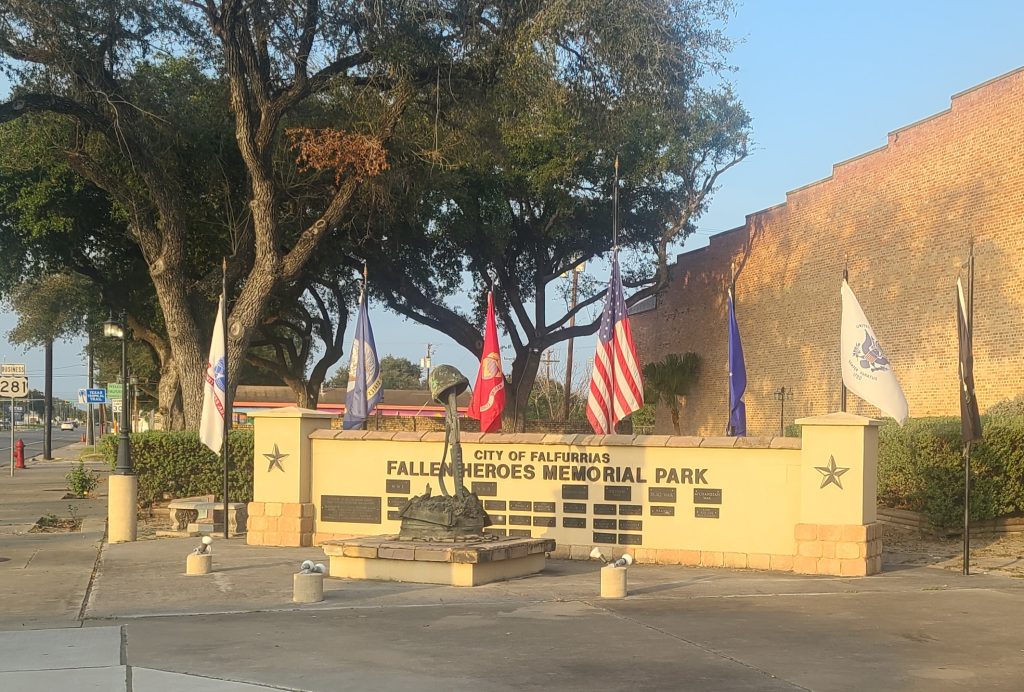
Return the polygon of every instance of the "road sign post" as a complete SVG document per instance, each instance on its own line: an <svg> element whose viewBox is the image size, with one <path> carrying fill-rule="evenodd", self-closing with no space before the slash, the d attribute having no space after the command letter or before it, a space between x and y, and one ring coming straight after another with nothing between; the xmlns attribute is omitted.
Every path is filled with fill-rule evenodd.
<svg viewBox="0 0 1024 692"><path fill-rule="evenodd" d="M15 399L27 397L29 393L28 378L25 364L4 363L0 365L0 396L10 397L11 446L10 475L14 476L15 463L14 458L15 434Z"/></svg>

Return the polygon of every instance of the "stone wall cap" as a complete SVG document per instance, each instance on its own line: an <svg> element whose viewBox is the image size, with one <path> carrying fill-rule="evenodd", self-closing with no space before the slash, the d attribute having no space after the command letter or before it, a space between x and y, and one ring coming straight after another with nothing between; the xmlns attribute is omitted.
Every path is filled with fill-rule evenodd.
<svg viewBox="0 0 1024 692"><path fill-rule="evenodd" d="M802 442L801 438L793 437L774 437L771 441L770 448L775 449L793 449L797 450L802 449Z"/></svg>
<svg viewBox="0 0 1024 692"><path fill-rule="evenodd" d="M696 436L678 436L674 435L670 436L666 446L671 447L676 447L695 448L700 447L703 440L703 438Z"/></svg>
<svg viewBox="0 0 1024 692"><path fill-rule="evenodd" d="M293 406L280 408L255 411L248 414L249 417L265 418L292 418L315 419L333 419L337 415L333 413L325 412Z"/></svg>
<svg viewBox="0 0 1024 692"><path fill-rule="evenodd" d="M839 426L860 426L864 427L873 426L880 426L883 421L859 415L846 412L834 412L834 413L797 419L795 424L805 426L824 426L828 425Z"/></svg>
<svg viewBox="0 0 1024 692"><path fill-rule="evenodd" d="M706 437L702 439L700 446L702 448L731 448L736 447L737 437L721 436L723 437Z"/></svg>

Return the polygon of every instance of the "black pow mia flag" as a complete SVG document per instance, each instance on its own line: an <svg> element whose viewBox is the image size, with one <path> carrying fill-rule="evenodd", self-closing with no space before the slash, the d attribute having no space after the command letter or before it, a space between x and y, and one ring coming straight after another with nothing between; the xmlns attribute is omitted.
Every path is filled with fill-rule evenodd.
<svg viewBox="0 0 1024 692"><path fill-rule="evenodd" d="M982 439L982 427L978 406L975 396L975 388L973 372L972 336L970 322L967 315L968 311L961 281L958 277L956 294L957 304L957 317L959 348L959 366L961 423L962 437L964 443L977 441Z"/></svg>

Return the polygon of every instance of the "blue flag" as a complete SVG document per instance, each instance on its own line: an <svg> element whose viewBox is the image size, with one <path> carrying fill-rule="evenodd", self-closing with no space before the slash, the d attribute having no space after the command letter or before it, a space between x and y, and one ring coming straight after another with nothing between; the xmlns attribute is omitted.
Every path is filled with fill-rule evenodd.
<svg viewBox="0 0 1024 692"><path fill-rule="evenodd" d="M360 298L360 305L352 347L343 428L348 429L361 429L370 413L383 397L382 378L371 326L368 318L365 285Z"/></svg>
<svg viewBox="0 0 1024 692"><path fill-rule="evenodd" d="M728 436L746 436L746 427L745 404L742 399L745 391L747 379L745 369L744 357L735 312L733 294L731 289L728 296L728 315L729 325L728 348L729 382L729 404L730 412L727 432Z"/></svg>

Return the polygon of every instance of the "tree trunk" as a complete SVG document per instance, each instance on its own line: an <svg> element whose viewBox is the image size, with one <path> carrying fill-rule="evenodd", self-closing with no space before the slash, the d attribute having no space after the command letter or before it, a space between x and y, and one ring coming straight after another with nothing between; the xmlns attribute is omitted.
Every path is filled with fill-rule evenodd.
<svg viewBox="0 0 1024 692"><path fill-rule="evenodd" d="M206 354L202 353L198 331L189 304L180 273L175 271L161 271L151 268L151 274L167 328L167 339L171 352L171 361L176 369L182 396L182 408L185 426L189 429L199 429L203 396L203 381L206 363Z"/></svg>
<svg viewBox="0 0 1024 692"><path fill-rule="evenodd" d="M510 386L506 388L506 401L503 413L503 429L510 432L520 432L525 430L525 418L530 395L535 382L540 363L540 352L526 350L523 355L518 355L513 362L510 378Z"/></svg>
<svg viewBox="0 0 1024 692"><path fill-rule="evenodd" d="M678 407L670 409L673 428L677 436L681 435L680 422L680 413Z"/></svg>

